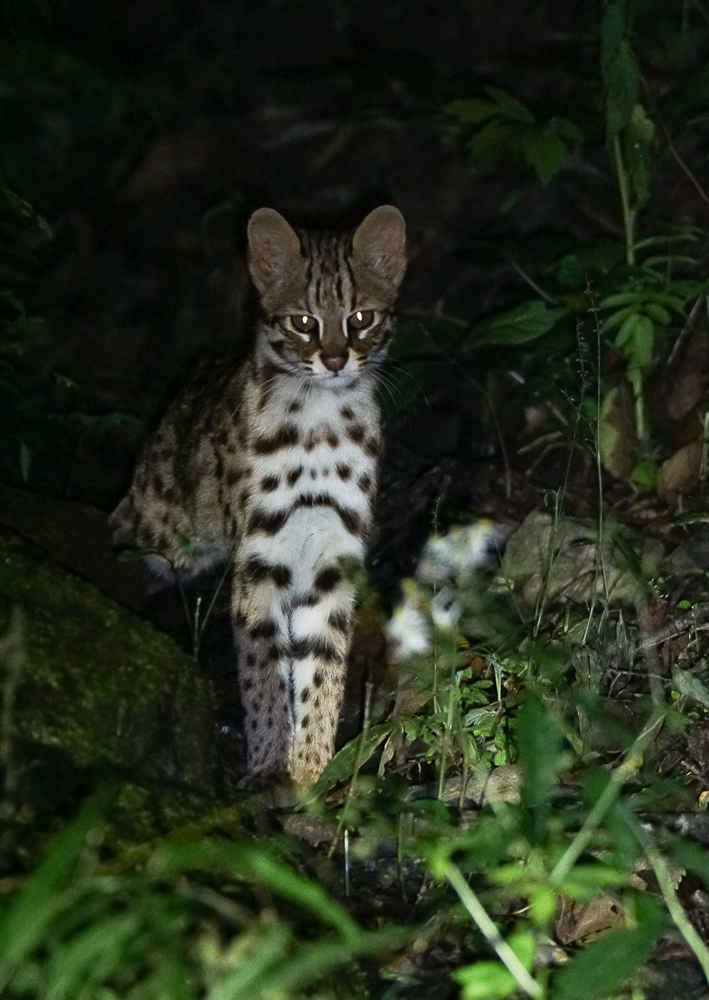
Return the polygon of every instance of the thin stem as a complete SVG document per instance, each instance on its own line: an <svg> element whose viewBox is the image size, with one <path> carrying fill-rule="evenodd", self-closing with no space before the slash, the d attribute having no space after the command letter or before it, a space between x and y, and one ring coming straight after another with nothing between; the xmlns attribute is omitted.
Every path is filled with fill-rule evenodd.
<svg viewBox="0 0 709 1000"><path fill-rule="evenodd" d="M623 161L620 140L617 135L612 138L612 147L614 163L617 177L623 218L625 245L626 263L630 266L635 265L635 240L634 236L635 220L635 212L631 206L628 178Z"/></svg>
<svg viewBox="0 0 709 1000"><path fill-rule="evenodd" d="M689 920L676 893L671 874L665 859L652 840L637 822L632 822L633 831L643 848L646 856L656 876L659 887L673 921L689 947L694 953L709 983L709 950Z"/></svg>
<svg viewBox="0 0 709 1000"><path fill-rule="evenodd" d="M479 929L508 970L512 974L522 990L530 997L541 997L544 989L528 972L501 935L498 929L465 879L459 868L449 860L445 866L445 875L459 897L463 905Z"/></svg>
<svg viewBox="0 0 709 1000"><path fill-rule="evenodd" d="M664 713L658 716L654 715L634 742L621 765L612 773L608 783L573 840L551 873L550 878L551 883L558 885L565 879L578 859L590 842L595 831L619 794L623 784L638 771L641 765L645 748L664 720Z"/></svg>

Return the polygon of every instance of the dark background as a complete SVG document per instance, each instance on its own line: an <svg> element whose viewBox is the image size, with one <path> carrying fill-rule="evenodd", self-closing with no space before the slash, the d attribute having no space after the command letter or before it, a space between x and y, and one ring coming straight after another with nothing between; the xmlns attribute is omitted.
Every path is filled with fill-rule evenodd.
<svg viewBox="0 0 709 1000"><path fill-rule="evenodd" d="M406 569L441 505L453 519L461 512L515 517L557 484L566 456L514 478L525 462L516 458L529 406L562 390L568 400L578 391L578 343L573 333L523 349L476 350L465 332L470 321L534 296L529 280L547 286L562 251L621 242L622 226L615 182L605 144L603 91L599 66L601 3L384 0L377 2L285 0L16 3L3 4L0 61L0 169L5 199L2 234L3 377L0 381L0 476L6 484L111 510L126 487L139 442L199 357L247 347L243 316L249 293L243 261L243 231L250 211L261 205L275 206L296 222L352 223L375 204L390 200L403 211L410 231L410 265L402 296L403 317L389 389L382 392L391 428L380 521L393 562L390 579ZM701 3L654 0L636 6L632 37L643 75L643 98L658 120L650 200L639 233L706 221L707 207L671 149L701 175L709 148L706 125L708 13ZM546 186L513 155L477 171L466 161L465 136L446 109L450 101L480 96L490 84L514 94L543 119L562 114L577 124L583 139L566 168Z"/></svg>

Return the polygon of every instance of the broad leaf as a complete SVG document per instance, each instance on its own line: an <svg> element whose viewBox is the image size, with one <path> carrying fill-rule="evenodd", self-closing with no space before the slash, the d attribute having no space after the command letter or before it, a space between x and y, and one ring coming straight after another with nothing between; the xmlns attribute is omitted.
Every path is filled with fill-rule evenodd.
<svg viewBox="0 0 709 1000"><path fill-rule="evenodd" d="M528 301L510 310L493 315L474 325L471 330L471 337L478 343L514 346L534 341L549 332L559 320L567 313L566 309L559 307L551 307L536 298Z"/></svg>
<svg viewBox="0 0 709 1000"><path fill-rule="evenodd" d="M372 726L364 733L347 743L332 759L325 768L313 789L314 794L319 794L328 790L335 785L351 777L357 764L361 765L369 759L383 740L388 736L393 727L392 723L388 722Z"/></svg>
<svg viewBox="0 0 709 1000"><path fill-rule="evenodd" d="M666 917L658 905L646 898L638 897L636 903L637 927L610 932L590 945L559 972L551 996L552 1000L592 1000L606 996L625 981L650 958L656 939L666 925Z"/></svg>

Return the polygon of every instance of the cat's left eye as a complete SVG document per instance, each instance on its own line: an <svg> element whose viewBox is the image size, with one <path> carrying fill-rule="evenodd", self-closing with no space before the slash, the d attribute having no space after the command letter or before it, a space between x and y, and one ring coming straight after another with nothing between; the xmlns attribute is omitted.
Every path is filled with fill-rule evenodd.
<svg viewBox="0 0 709 1000"><path fill-rule="evenodd" d="M300 314L298 315L291 315L289 318L292 329L297 333L308 337L318 330L318 322L316 318L309 315Z"/></svg>
<svg viewBox="0 0 709 1000"><path fill-rule="evenodd" d="M375 316L374 312L370 310L358 310L349 316L347 320L347 324L349 332L354 332L361 333L369 328L373 324Z"/></svg>

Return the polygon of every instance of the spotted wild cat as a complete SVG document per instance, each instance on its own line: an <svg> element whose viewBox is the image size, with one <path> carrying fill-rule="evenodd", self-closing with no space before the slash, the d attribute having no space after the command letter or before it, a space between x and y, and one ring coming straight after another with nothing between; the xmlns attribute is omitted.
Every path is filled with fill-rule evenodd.
<svg viewBox="0 0 709 1000"><path fill-rule="evenodd" d="M297 782L314 783L332 754L353 624L354 590L341 562L348 557L362 563L371 522L381 435L376 392L377 374L393 333L392 311L406 265L404 220L397 209L387 204L372 211L352 233L295 231L277 211L263 207L252 215L248 227L249 269L261 303L253 351L245 363L211 362L199 367L143 450L129 492L112 516L117 542L131 541L143 550L164 557L163 565L192 574L227 559L233 562L232 611L247 740L248 784L288 774Z"/></svg>

